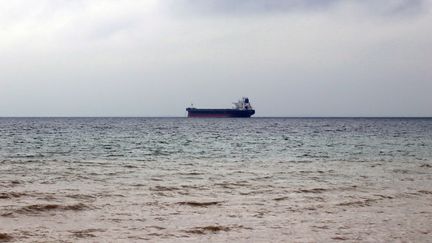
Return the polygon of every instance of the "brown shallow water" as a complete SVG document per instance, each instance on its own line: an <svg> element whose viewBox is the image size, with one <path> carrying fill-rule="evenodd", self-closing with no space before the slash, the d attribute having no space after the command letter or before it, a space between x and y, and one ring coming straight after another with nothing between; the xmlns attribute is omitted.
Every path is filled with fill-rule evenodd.
<svg viewBox="0 0 432 243"><path fill-rule="evenodd" d="M25 242L42 241L86 242L91 241L140 241L145 240L154 242L197 241L283 242L330 242L334 241L355 242L428 242L432 237L432 165L430 161L403 163L371 162L288 162L280 161L257 163L190 160L181 163L98 161L77 162L47 161L30 161L25 164L5 160L0 163L0 240Z"/></svg>

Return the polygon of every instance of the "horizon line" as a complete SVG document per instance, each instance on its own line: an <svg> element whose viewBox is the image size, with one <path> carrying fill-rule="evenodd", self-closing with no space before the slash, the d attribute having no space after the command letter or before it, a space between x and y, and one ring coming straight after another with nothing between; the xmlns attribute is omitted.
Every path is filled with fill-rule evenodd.
<svg viewBox="0 0 432 243"><path fill-rule="evenodd" d="M394 118L432 118L432 116L254 116L249 119L260 118L293 118L291 119L300 118L326 118L330 119L355 118L385 118L389 119ZM2 118L190 118L185 116L0 116L0 120ZM213 118L215 119L220 119L222 118ZM197 119L196 117L191 119ZM235 118L234 116L230 118ZM203 119L208 119L207 117ZM231 117L226 117L229 118ZM243 119L245 118L240 118Z"/></svg>

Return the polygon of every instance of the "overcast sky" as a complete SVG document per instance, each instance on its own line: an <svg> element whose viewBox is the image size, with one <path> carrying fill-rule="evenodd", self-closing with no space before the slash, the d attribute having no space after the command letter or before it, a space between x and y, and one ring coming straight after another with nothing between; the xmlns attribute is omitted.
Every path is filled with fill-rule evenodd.
<svg viewBox="0 0 432 243"><path fill-rule="evenodd" d="M257 111L255 116L432 116L432 0L193 0L40 0L36 1L14 0L0 2L0 116L184 116L186 107L193 102L195 107L230 107L232 102L243 96L248 96Z"/></svg>

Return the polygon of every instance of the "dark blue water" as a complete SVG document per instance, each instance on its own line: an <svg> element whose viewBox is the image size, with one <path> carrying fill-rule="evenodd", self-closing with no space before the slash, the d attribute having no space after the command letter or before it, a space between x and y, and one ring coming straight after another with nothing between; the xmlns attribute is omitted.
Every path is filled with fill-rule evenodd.
<svg viewBox="0 0 432 243"><path fill-rule="evenodd" d="M194 159L223 160L279 160L290 161L321 160L366 161L423 160L432 158L432 119L359 119L291 118L216 119L158 118L0 118L0 158L10 160L122 160L148 161L152 160L169 161Z"/></svg>

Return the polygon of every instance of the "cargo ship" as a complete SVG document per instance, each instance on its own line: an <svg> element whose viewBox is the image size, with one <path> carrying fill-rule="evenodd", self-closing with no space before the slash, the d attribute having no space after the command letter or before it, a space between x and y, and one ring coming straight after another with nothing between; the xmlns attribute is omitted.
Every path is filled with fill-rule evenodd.
<svg viewBox="0 0 432 243"><path fill-rule="evenodd" d="M255 110L252 107L248 98L244 97L237 102L234 102L234 107L230 109L204 109L191 107L185 108L188 113L188 117L209 118L224 118L235 117L248 118L255 114Z"/></svg>

